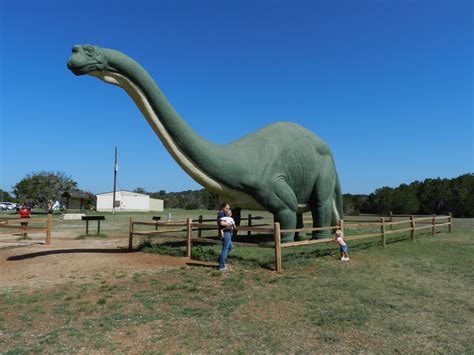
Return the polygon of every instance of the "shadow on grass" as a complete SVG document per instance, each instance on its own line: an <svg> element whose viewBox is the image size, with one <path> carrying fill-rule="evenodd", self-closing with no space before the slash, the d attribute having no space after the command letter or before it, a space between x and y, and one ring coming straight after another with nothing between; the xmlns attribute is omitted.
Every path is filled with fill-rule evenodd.
<svg viewBox="0 0 474 355"><path fill-rule="evenodd" d="M16 261L28 259L43 256L62 254L90 253L96 253L117 254L121 254L138 252L138 250L128 250L128 248L120 249L81 249L74 249L52 250L18 255L7 258L8 261Z"/></svg>
<svg viewBox="0 0 474 355"><path fill-rule="evenodd" d="M264 234L264 233L248 235L244 232L242 232L237 234L237 236L233 236L232 239L235 242L240 242L244 243L257 244L256 246L263 243L273 242L274 238L273 234Z"/></svg>
<svg viewBox="0 0 474 355"><path fill-rule="evenodd" d="M99 238L104 239L108 238L106 234L102 233L98 233L100 234L82 234L76 237L75 239L78 240L84 240L88 238Z"/></svg>

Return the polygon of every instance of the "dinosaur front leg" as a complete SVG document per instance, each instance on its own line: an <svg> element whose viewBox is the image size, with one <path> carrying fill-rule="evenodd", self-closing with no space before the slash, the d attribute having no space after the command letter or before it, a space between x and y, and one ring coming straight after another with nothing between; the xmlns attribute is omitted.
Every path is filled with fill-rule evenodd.
<svg viewBox="0 0 474 355"><path fill-rule="evenodd" d="M261 182L267 181L267 184L259 184L256 188L252 189L252 195L262 207L273 214L275 222L279 222L281 229L296 229L296 215L298 205L296 195L285 179L282 175L278 175L271 179L260 179ZM282 234L282 242L294 241L294 232Z"/></svg>
<svg viewBox="0 0 474 355"><path fill-rule="evenodd" d="M303 214L301 213L297 213L296 217L297 219L296 223L296 227L297 229L301 229L304 228ZM301 232L296 232L295 235L295 239L303 240L306 234L307 233Z"/></svg>
<svg viewBox="0 0 474 355"><path fill-rule="evenodd" d="M273 186L273 192L270 196L270 206L269 210L273 212L275 221L280 223L281 229L292 229L296 228L297 220L297 206L298 204L296 196L292 188L288 184L285 179L278 175L273 181L272 188ZM294 241L294 232L287 233L282 233L281 239L282 243Z"/></svg>
<svg viewBox="0 0 474 355"><path fill-rule="evenodd" d="M277 211L274 215L275 222L280 222L280 229L294 229L296 226L296 212L289 209L282 209L284 210ZM294 232L288 233L281 233L281 239L282 243L294 241Z"/></svg>

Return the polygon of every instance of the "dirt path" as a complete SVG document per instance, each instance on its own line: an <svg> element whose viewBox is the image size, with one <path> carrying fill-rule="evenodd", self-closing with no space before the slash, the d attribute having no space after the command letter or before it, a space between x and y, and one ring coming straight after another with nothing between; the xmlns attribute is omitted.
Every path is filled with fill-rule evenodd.
<svg viewBox="0 0 474 355"><path fill-rule="evenodd" d="M126 247L128 242L126 238L113 236L106 239L98 239L76 240L70 235L63 233L59 235L53 233L52 244L48 246L44 245L44 234L31 235L32 240L16 241L18 237L2 236L0 240L0 289L15 287L33 288L73 281L80 283L87 283L92 281L95 275L100 274L104 275L117 273L126 274L132 274L136 272L155 271L159 269L185 266L189 259L138 252L129 252Z"/></svg>

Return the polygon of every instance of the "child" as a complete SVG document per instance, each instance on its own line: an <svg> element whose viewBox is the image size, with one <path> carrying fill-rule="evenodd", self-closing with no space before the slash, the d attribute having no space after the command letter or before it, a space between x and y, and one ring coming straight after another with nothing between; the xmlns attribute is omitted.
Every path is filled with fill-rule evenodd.
<svg viewBox="0 0 474 355"><path fill-rule="evenodd" d="M228 224L230 226L224 227L221 226L221 227L219 231L219 235L221 239L224 238L224 230L229 230L232 232L236 227L234 219L230 216L232 216L232 214L231 210L226 210L225 212L225 216L221 217L220 220L221 221Z"/></svg>
<svg viewBox="0 0 474 355"><path fill-rule="evenodd" d="M222 218L226 217L227 210L228 211L230 211L230 206L228 203L224 202L223 202L220 207L221 207L220 211L218 212L217 219L217 223L219 234L220 239L222 239L224 236L223 228L224 229L227 227L222 226L220 222L221 222Z"/></svg>
<svg viewBox="0 0 474 355"><path fill-rule="evenodd" d="M232 213L231 213L230 209L225 209L225 216L219 219L219 224L222 228L219 231L222 242L222 250L220 255L218 259L219 267L219 271L226 271L226 262L228 254L233 248L232 241L232 232L235 227L236 229L235 223L232 217L231 218Z"/></svg>
<svg viewBox="0 0 474 355"><path fill-rule="evenodd" d="M335 234L335 242L339 245L340 251L340 260L343 261L349 261L348 253L348 248L343 238L343 234L341 230L337 230Z"/></svg>

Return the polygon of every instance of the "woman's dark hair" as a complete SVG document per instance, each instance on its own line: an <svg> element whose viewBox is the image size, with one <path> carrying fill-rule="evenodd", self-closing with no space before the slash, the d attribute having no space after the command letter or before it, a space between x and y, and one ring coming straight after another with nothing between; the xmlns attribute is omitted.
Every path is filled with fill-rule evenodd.
<svg viewBox="0 0 474 355"><path fill-rule="evenodd" d="M220 204L220 208L223 209L227 206L229 205L230 206L227 202L224 202Z"/></svg>

